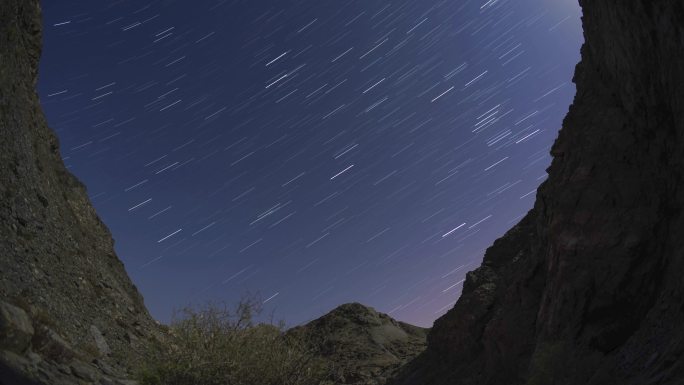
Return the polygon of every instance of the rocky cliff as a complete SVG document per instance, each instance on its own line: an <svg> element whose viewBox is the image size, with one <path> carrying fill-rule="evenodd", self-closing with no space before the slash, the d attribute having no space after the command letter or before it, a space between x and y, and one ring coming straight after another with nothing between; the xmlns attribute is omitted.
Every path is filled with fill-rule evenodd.
<svg viewBox="0 0 684 385"><path fill-rule="evenodd" d="M680 0L582 0L585 42L574 79L578 92L552 150L553 160L547 181L538 189L536 204L523 220L488 249L481 267L467 275L462 295L454 308L436 322L429 336L427 351L407 367L395 384L684 384L684 216L684 21L684 3Z"/></svg>
<svg viewBox="0 0 684 385"><path fill-rule="evenodd" d="M64 383L93 382L126 370L130 362L157 332L157 326L145 309L142 298L126 274L123 265L114 254L112 237L97 216L87 197L85 188L65 168L60 156L57 139L47 126L35 89L41 46L41 18L38 0L1 0L0 8L0 302L0 384L11 384L36 381L44 383Z"/></svg>
<svg viewBox="0 0 684 385"><path fill-rule="evenodd" d="M385 384L386 380L394 375L400 367L423 351L426 345L427 329L418 327L394 320L389 316L357 303L342 305L323 316L302 326L290 329L287 333L315 345L319 355L326 360L334 373L338 384L361 385L378 385Z"/></svg>

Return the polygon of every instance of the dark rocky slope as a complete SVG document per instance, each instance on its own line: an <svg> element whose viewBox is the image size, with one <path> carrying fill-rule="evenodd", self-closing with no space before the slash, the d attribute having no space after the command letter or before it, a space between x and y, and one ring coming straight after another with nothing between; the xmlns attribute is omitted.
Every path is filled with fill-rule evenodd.
<svg viewBox="0 0 684 385"><path fill-rule="evenodd" d="M158 327L145 310L142 298L126 274L122 264L114 254L112 238L97 216L87 197L85 189L65 168L60 156L57 139L47 126L35 89L41 46L41 20L38 0L1 0L0 6L0 384L11 384L40 379L46 383L65 383L92 382L126 370L130 361L157 333Z"/></svg>
<svg viewBox="0 0 684 385"><path fill-rule="evenodd" d="M336 384L371 385L380 385L385 383L387 379L393 376L402 365L415 357L425 349L427 329L418 327L394 320L389 316L357 303L342 305L323 316L304 325L289 330L288 335L296 337L313 344L335 373Z"/></svg>
<svg viewBox="0 0 684 385"><path fill-rule="evenodd" d="M553 160L547 181L539 188L535 205L525 218L487 250L482 266L468 274L461 297L453 309L437 321L428 337L428 350L405 369L395 384L684 384L684 220L684 3L680 0L581 0L586 44L574 78L578 93L552 150Z"/></svg>

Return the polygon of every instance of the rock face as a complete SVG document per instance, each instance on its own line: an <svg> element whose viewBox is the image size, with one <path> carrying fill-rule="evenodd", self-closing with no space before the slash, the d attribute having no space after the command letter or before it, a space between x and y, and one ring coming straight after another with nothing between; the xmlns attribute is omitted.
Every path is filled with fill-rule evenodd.
<svg viewBox="0 0 684 385"><path fill-rule="evenodd" d="M158 328L145 309L142 298L126 274L122 264L114 254L112 238L105 226L101 223L89 201L84 186L66 170L60 156L56 137L47 127L35 89L41 46L41 20L38 0L1 0L0 8L0 302L3 334L0 352L0 383L21 383L18 379L8 380L2 377L13 367L38 368L36 362L47 359L50 353L59 355L71 351L88 366L95 357L105 366L124 371L141 349L157 332ZM75 363L77 377L86 371L81 364ZM65 378L73 374L66 361L63 370ZM32 334L30 343L26 344L27 333ZM30 324L22 326L28 318Z"/></svg>
<svg viewBox="0 0 684 385"><path fill-rule="evenodd" d="M373 309L357 303L353 303L340 306L324 316L305 325L291 329L288 333L323 349L318 353L329 362L337 376L336 384L373 385L384 384L388 378L395 374L398 368L416 356L425 349L427 329L414 326L397 321L385 314L379 313Z"/></svg>
<svg viewBox="0 0 684 385"><path fill-rule="evenodd" d="M552 150L553 160L548 179L538 190L535 206L522 221L488 249L481 267L467 275L462 295L455 307L434 324L426 352L405 368L394 384L684 384L684 229L684 39L684 3L680 0L581 0L586 43L574 78L578 92Z"/></svg>

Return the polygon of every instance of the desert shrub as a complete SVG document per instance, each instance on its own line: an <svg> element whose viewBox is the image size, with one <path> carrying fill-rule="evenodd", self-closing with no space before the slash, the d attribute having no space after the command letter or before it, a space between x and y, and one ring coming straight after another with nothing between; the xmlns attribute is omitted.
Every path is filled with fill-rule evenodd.
<svg viewBox="0 0 684 385"><path fill-rule="evenodd" d="M274 324L255 323L254 318L260 311L259 300L245 299L232 308L223 304L211 303L201 308L189 307L181 311L169 326L169 337L167 343L140 366L138 379L142 385L304 385L324 384L328 376L328 370L321 360L317 358L311 346L299 340L285 335L283 324Z"/></svg>

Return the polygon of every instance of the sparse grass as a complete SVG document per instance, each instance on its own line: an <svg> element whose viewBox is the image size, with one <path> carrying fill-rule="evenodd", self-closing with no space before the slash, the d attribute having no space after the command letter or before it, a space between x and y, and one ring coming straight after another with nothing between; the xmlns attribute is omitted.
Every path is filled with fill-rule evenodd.
<svg viewBox="0 0 684 385"><path fill-rule="evenodd" d="M214 385L311 385L324 384L329 375L326 367L314 354L311 347L294 338L285 336L283 324L255 324L254 318L260 311L260 301L246 298L232 308L223 304L209 304L199 309L190 307L183 310L178 318L171 323L167 345L152 354L152 358L140 366L138 379L142 385L189 385L193 384Z"/></svg>

